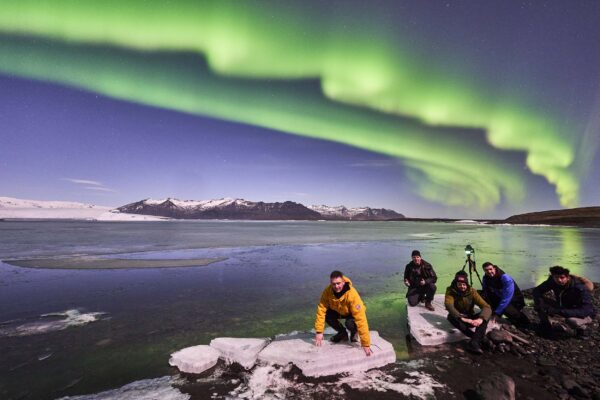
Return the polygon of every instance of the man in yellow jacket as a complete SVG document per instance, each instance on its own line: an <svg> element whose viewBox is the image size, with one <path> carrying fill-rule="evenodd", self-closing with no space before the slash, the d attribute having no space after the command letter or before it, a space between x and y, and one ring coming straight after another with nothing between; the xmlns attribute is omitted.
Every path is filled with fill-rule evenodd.
<svg viewBox="0 0 600 400"><path fill-rule="evenodd" d="M371 356L369 329L366 314L366 308L355 288L352 286L352 282L339 271L333 271L330 276L330 284L322 293L317 309L315 324L315 332L316 330L315 342L316 346L321 346L323 338L323 334L325 326L325 322L338 332L331 339L332 342L337 343L349 340L348 334L346 328L350 331L350 339L353 343L357 341L356 335L359 335L362 348L367 356ZM345 319L345 329L340 322L339 319Z"/></svg>

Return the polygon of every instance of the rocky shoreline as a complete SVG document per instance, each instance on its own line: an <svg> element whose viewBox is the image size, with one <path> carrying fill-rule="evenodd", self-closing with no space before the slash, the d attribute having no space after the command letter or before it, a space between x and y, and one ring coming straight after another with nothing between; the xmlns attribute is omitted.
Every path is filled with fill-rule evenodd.
<svg viewBox="0 0 600 400"><path fill-rule="evenodd" d="M483 355L473 355L463 350L463 345L445 345L427 348L411 343L411 358L422 358L427 361L422 370L432 375L437 381L446 385L449 390L436 390L436 399L453 399L463 397L467 399L508 399L511 384L517 399L600 399L600 332L598 320L594 321L587 336L583 338L572 337L566 333L557 333L551 338L542 337L536 333L538 322L530 304L524 311L533 317L533 330L520 330L511 326L503 328L506 333L499 332L488 345ZM594 283L593 302L596 309L600 310L600 294L599 283ZM524 291L525 298L531 299L531 289Z"/></svg>

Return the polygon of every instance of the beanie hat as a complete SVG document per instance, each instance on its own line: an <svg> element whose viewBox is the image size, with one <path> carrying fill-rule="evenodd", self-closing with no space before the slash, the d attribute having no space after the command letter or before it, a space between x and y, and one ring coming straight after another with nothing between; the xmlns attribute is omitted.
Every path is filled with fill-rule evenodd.
<svg viewBox="0 0 600 400"><path fill-rule="evenodd" d="M458 271L455 275L454 281L458 283L459 282L463 282L468 284L468 276L466 272L462 270L460 271Z"/></svg>

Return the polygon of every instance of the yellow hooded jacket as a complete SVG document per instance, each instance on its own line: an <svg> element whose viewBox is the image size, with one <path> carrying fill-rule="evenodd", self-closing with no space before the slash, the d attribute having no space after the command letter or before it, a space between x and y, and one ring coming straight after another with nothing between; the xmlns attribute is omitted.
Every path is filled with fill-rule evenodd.
<svg viewBox="0 0 600 400"><path fill-rule="evenodd" d="M315 331L321 334L324 330L325 324L325 318L327 309L331 309L337 312L342 316L347 316L352 315L355 320L362 347L370 347L370 340L369 329L366 314L366 308L355 288L352 286L352 282L345 275L342 279L349 284L350 289L342 295L339 299L335 297L333 289L330 285L326 287L322 294L317 308L315 324Z"/></svg>

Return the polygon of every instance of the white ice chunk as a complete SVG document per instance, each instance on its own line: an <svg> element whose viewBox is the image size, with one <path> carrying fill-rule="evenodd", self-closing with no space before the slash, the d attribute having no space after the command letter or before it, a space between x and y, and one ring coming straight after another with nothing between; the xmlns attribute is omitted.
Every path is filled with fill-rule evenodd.
<svg viewBox="0 0 600 400"><path fill-rule="evenodd" d="M169 364L178 368L181 372L199 374L215 366L220 356L220 352L214 348L207 345L197 345L180 350L172 354L170 359Z"/></svg>
<svg viewBox="0 0 600 400"><path fill-rule="evenodd" d="M436 345L455 342L467 339L465 335L453 326L447 319L448 312L445 308L444 303L444 294L436 294L432 303L436 311L430 311L425 308L423 304L419 304L413 307L407 306L407 317L410 333L417 341L420 344L424 346ZM487 327L487 331L498 328L498 325L491 320Z"/></svg>
<svg viewBox="0 0 600 400"><path fill-rule="evenodd" d="M343 343L335 344L324 340L321 347L316 347L313 340L315 335L307 334L300 334L294 337L290 336L272 342L259 353L258 360L267 363L285 365L292 363L298 367L305 376L315 377L333 375L349 372L358 372L380 367L396 361L396 355L392 344L381 338L376 331L370 331L372 355L367 357L359 343Z"/></svg>
<svg viewBox="0 0 600 400"><path fill-rule="evenodd" d="M188 400L190 396L181 392L172 385L176 383L172 377L167 376L160 378L135 381L120 388L94 394L64 397L57 400L154 400L158 399L165 400Z"/></svg>
<svg viewBox="0 0 600 400"><path fill-rule="evenodd" d="M28 336L64 330L70 327L81 326L97 321L106 313L102 312L81 313L78 309L72 309L62 312L43 314L34 321L21 324L16 324L12 321L8 321L4 323L0 323L0 336Z"/></svg>
<svg viewBox="0 0 600 400"><path fill-rule="evenodd" d="M236 362L246 369L250 369L253 367L257 360L258 353L267 345L269 341L268 339L251 338L234 338L225 337L213 339L210 343L210 346L218 350L221 354L224 360L229 363Z"/></svg>

